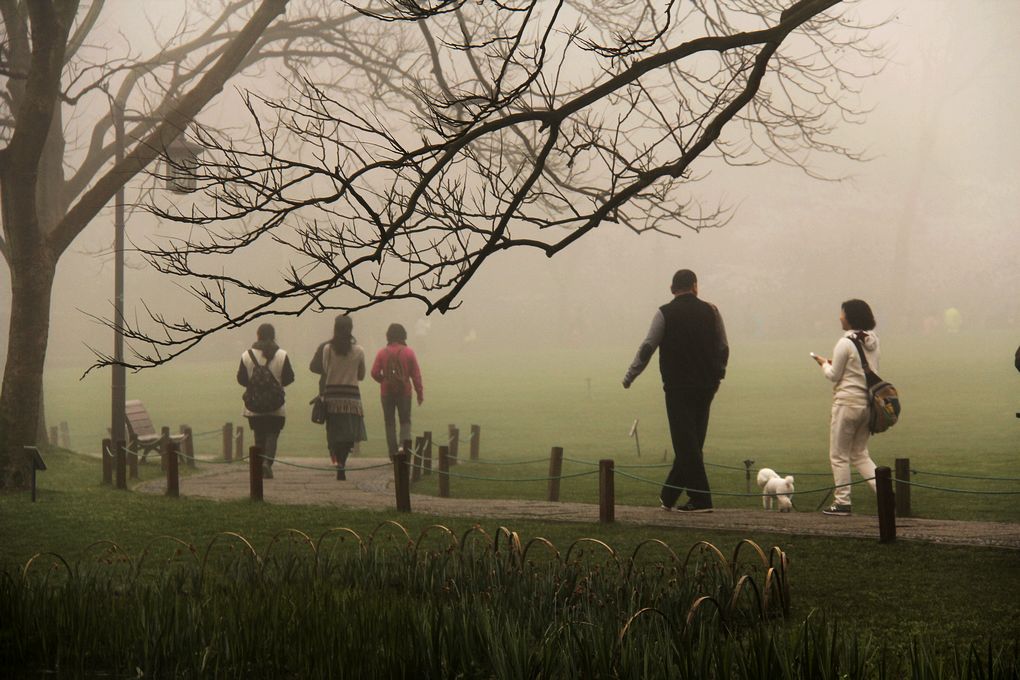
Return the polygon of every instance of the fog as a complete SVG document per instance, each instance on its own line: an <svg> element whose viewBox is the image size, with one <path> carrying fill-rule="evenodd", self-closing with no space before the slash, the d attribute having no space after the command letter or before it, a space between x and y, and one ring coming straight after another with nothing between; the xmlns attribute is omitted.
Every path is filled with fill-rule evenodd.
<svg viewBox="0 0 1020 680"><path fill-rule="evenodd" d="M459 309L423 320L424 307L404 301L356 314L355 333L369 351L382 344L387 323L404 322L422 352L539 350L549 345L637 347L655 308L669 300L668 283L676 268L692 268L699 276L701 297L720 306L736 352L742 342L838 327L839 302L854 296L870 301L876 312L881 333L943 333L943 311L958 308L963 332L1017 327L1020 320L1020 233L1017 226L1020 144L1020 97L1012 83L1020 56L1020 3L1010 0L976 0L965 3L942 0L865 0L860 9L893 13L891 23L879 33L889 52L883 72L866 82L861 103L873 109L863 125L845 127L841 140L871 157L866 163L812 168L828 175L849 171L849 178L829 182L812 179L802 171L776 166L716 169L698 185L708 203L722 199L736 208L726 227L689 233L678 239L652 234L639 236L607 223L552 259L518 249L492 258L465 290ZM91 225L61 261L54 295L48 367L88 367L94 358L87 346L109 347L113 332L88 317L112 315L113 266L108 252L112 241L112 215ZM183 297L176 283L145 269L137 256L128 256L126 309L129 317L145 316L144 303L173 318ZM329 335L332 317L273 318L279 341L303 364L318 340ZM178 361L234 358L253 340L254 328L242 328L209 338ZM175 231L139 209L128 216L128 235L137 242ZM230 93L202 116L208 123L231 124ZM6 330L11 282L2 276L2 324ZM259 260L260 266L284 267L284 256ZM149 6L173 12L175 3L154 3ZM621 374L630 356L621 353Z"/></svg>

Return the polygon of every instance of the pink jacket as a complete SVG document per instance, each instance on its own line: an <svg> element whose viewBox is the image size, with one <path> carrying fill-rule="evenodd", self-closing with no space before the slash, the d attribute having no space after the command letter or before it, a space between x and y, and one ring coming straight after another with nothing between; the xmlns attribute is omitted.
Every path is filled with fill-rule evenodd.
<svg viewBox="0 0 1020 680"><path fill-rule="evenodd" d="M384 375L389 355L398 354L398 359L403 367L404 373L408 378L405 382L403 395L410 396L412 385L419 401L423 399L423 387L420 368L414 351L409 347L400 343L390 343L379 351L376 356L371 371L371 376L375 381L380 383L382 396L390 396L389 387L384 381Z"/></svg>

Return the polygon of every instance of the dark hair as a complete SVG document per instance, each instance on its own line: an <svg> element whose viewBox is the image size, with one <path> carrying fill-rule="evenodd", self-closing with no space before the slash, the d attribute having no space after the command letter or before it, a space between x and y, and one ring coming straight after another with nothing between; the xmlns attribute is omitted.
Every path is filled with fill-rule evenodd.
<svg viewBox="0 0 1020 680"><path fill-rule="evenodd" d="M402 344L406 344L407 336L407 331L401 324L393 323L387 328L386 335L387 343L398 342Z"/></svg>
<svg viewBox="0 0 1020 680"><path fill-rule="evenodd" d="M680 292L692 290L694 286L697 282L697 278L694 272L688 269L681 269L674 274L671 286L671 290L675 292Z"/></svg>
<svg viewBox="0 0 1020 680"><path fill-rule="evenodd" d="M356 339L352 336L353 322L349 316L342 315L335 318L333 336L330 341L330 345L334 353L341 355L347 355Z"/></svg>
<svg viewBox="0 0 1020 680"><path fill-rule="evenodd" d="M275 329L270 323L263 323L257 329L257 339L251 348L260 350L265 356L267 361L271 361L276 352L280 349L275 340Z"/></svg>
<svg viewBox="0 0 1020 680"><path fill-rule="evenodd" d="M859 299L850 299L842 303L842 310L852 330L860 330L869 331L875 329L876 323L871 307L864 301Z"/></svg>

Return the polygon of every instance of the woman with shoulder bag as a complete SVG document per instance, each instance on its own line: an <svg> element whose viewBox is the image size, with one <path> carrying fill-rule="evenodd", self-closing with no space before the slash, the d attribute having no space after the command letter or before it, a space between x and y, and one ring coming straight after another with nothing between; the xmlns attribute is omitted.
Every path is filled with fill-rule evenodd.
<svg viewBox="0 0 1020 680"><path fill-rule="evenodd" d="M366 374L364 351L357 343L352 334L353 322L349 316L337 316L332 339L320 346L310 364L310 371L320 375L320 398L325 403L326 417L325 422L327 439L331 460L339 467L338 479L345 479L344 468L355 443L367 440L361 396L358 383L364 379Z"/></svg>
<svg viewBox="0 0 1020 680"><path fill-rule="evenodd" d="M871 369L877 372L880 356L878 336L874 333L876 322L870 306L864 300L852 299L842 303L840 321L844 334L835 345L832 360L813 355L826 378L834 383L830 428L830 459L835 487L833 504L821 512L835 516L851 516L851 464L865 478L871 480L867 483L875 492L876 486L874 479L876 466L868 452L870 403L864 367L861 356L863 352Z"/></svg>

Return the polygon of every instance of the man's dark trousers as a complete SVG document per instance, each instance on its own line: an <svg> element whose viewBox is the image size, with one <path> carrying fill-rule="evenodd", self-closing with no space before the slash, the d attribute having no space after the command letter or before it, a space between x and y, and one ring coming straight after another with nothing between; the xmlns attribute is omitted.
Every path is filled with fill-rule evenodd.
<svg viewBox="0 0 1020 680"><path fill-rule="evenodd" d="M666 409L675 456L673 465L660 494L661 502L668 507L675 505L682 491L686 489L692 505L699 508L712 507L712 501L703 459L703 448L706 437L711 403L718 387L686 387L665 390Z"/></svg>

